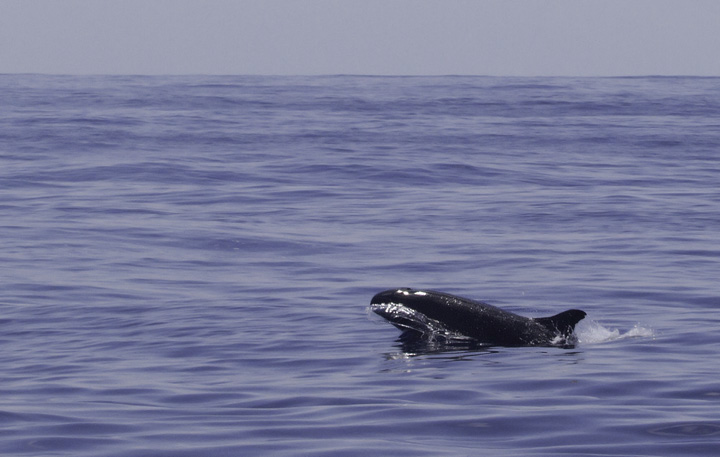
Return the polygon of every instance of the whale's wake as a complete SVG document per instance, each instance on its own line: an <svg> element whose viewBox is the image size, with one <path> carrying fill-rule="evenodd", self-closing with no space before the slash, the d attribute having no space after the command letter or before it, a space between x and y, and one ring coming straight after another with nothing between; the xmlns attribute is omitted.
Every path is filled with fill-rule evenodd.
<svg viewBox="0 0 720 457"><path fill-rule="evenodd" d="M622 333L619 329L610 329L593 320L586 320L576 325L575 332L579 344L596 344L609 342L633 338L648 337L654 337L654 332L652 329L636 325L627 331Z"/></svg>

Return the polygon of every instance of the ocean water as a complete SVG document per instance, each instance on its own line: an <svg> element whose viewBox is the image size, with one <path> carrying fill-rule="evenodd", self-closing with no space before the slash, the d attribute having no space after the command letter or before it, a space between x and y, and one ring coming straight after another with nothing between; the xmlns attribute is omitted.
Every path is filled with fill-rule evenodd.
<svg viewBox="0 0 720 457"><path fill-rule="evenodd" d="M145 77L0 75L0 453L5 456L143 457L148 456L717 456L720 445L720 78L313 77ZM430 288L484 301L527 316L548 316L572 307L586 311L575 348L406 348L395 328L367 311L373 293L393 287Z"/></svg>

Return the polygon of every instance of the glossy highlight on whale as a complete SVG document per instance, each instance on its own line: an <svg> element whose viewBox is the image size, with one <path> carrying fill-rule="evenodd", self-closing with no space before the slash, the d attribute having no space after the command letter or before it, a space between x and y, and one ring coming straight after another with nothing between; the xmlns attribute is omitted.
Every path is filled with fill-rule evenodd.
<svg viewBox="0 0 720 457"><path fill-rule="evenodd" d="M485 303L437 291L401 288L387 290L376 294L371 301L370 310L387 320L403 332L403 338L418 338L440 335L445 337L470 339L482 345L503 346L549 346L572 347L576 342L574 331L575 325L587 315L583 310L571 309L550 317L532 318L522 316Z"/></svg>

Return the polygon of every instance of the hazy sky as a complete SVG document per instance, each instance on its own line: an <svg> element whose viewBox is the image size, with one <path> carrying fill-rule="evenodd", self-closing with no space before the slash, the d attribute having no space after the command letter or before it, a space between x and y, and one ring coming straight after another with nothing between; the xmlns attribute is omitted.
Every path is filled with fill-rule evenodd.
<svg viewBox="0 0 720 457"><path fill-rule="evenodd" d="M554 75L720 75L720 0L99 0L0 0L0 73L125 74L404 74Z"/></svg>

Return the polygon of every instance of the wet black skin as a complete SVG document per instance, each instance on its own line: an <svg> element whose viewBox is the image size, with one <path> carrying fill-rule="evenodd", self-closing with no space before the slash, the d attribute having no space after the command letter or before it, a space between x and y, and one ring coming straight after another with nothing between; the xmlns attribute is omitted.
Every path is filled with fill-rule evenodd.
<svg viewBox="0 0 720 457"><path fill-rule="evenodd" d="M407 318L386 311L378 305L392 303L399 304L418 312L428 318L441 323L443 327L486 344L505 346L543 346L565 344L562 340L568 339L573 333L575 325L587 315L581 310L572 309L547 318L530 318L509 312L488 304L436 291L402 288L386 290L377 294L371 299L371 309L388 320L402 330L414 330Z"/></svg>

